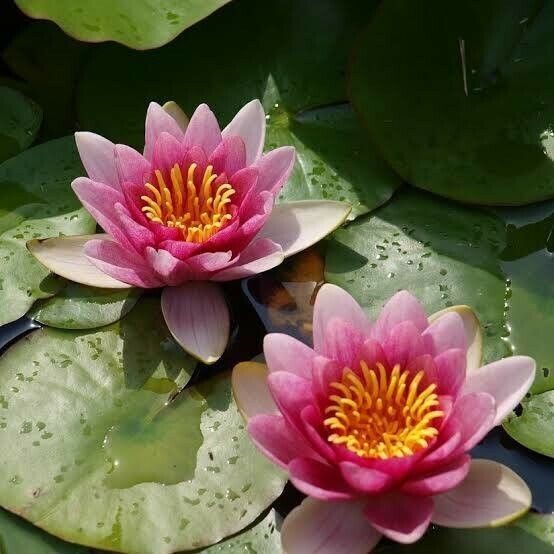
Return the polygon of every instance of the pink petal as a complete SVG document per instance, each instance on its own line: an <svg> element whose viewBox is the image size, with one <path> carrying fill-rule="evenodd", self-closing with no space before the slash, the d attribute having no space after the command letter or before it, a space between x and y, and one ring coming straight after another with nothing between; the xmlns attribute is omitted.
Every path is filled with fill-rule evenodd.
<svg viewBox="0 0 554 554"><path fill-rule="evenodd" d="M423 332L423 339L426 347L426 351L435 356L445 351L453 348L460 349L465 353L467 349L467 341L464 323L460 315L455 312L448 312L431 323L427 329Z"/></svg>
<svg viewBox="0 0 554 554"><path fill-rule="evenodd" d="M288 335L277 333L273 333L265 336L263 344L265 359L270 372L283 371L295 374L307 380L311 380L312 365L315 353L312 349L296 339Z"/></svg>
<svg viewBox="0 0 554 554"><path fill-rule="evenodd" d="M363 514L361 506L358 502L324 502L311 498L306 498L301 504L289 513L284 522L281 531L281 538L284 552L291 554L367 554L379 543L381 535L369 524Z"/></svg>
<svg viewBox="0 0 554 554"><path fill-rule="evenodd" d="M148 247L145 252L145 255L149 265L161 281L166 285L177 286L191 279L191 273L187 264L174 257L166 251L156 249L152 247Z"/></svg>
<svg viewBox="0 0 554 554"><path fill-rule="evenodd" d="M305 406L312 403L313 399L310 382L294 374L283 371L271 372L268 377L268 385L272 395L279 409L285 418L299 430L303 429L300 420L300 413Z"/></svg>
<svg viewBox="0 0 554 554"><path fill-rule="evenodd" d="M359 330L349 323L339 318L330 318L327 322L323 345L319 353L328 358L335 360L344 367L353 368L354 361L358 360L360 351L363 344L363 336Z"/></svg>
<svg viewBox="0 0 554 554"><path fill-rule="evenodd" d="M355 495L351 488L345 483L336 467L323 463L311 458L303 458L297 457L290 462L288 468L290 480L297 489L307 495L321 500L330 501L348 500L353 498Z"/></svg>
<svg viewBox="0 0 554 554"><path fill-rule="evenodd" d="M210 108L205 104L201 104L196 109L191 118L185 134L184 143L185 147L189 148L193 146L200 146L208 157L209 157L221 141L222 138L218 122Z"/></svg>
<svg viewBox="0 0 554 554"><path fill-rule="evenodd" d="M411 321L420 332L423 332L428 326L427 318L421 306L415 297L406 291L400 291L393 296L386 304L382 310L372 330L372 337L381 342L385 341L394 326L405 321Z"/></svg>
<svg viewBox="0 0 554 554"><path fill-rule="evenodd" d="M449 492L435 497L435 508L432 522L449 527L460 528L494 527L506 524L527 512L531 504L531 493L523 480L510 469L496 462L488 460L473 460L469 473L464 481L457 487Z"/></svg>
<svg viewBox="0 0 554 554"><path fill-rule="evenodd" d="M355 490L364 494L377 494L382 492L392 485L393 481L390 475L374 469L367 468L351 462L344 461L339 464L340 470L344 480Z"/></svg>
<svg viewBox="0 0 554 554"><path fill-rule="evenodd" d="M246 167L239 170L233 175L232 181L232 185L236 192L233 197L233 201L236 205L240 206L239 211L239 217L247 219L253 215L251 207L245 206L243 208L243 203L247 201L245 199L255 187L258 179L259 171L254 167Z"/></svg>
<svg viewBox="0 0 554 554"><path fill-rule="evenodd" d="M240 137L236 136L232 136L222 140L216 148L210 157L208 163L213 166L214 173L219 174L224 173L231 178L237 172L245 168L245 160L246 156L244 143ZM234 197L232 201L237 201Z"/></svg>
<svg viewBox="0 0 554 554"><path fill-rule="evenodd" d="M170 172L175 164L182 164L186 151L181 142L172 135L166 132L163 132L159 134L154 146L152 158L152 169L161 171L167 186L172 189ZM188 168L183 166L181 171L186 172ZM154 180L154 175L151 179Z"/></svg>
<svg viewBox="0 0 554 554"><path fill-rule="evenodd" d="M254 275L268 270L280 264L283 259L282 249L279 245L268 239L257 239L242 251L237 260L236 264L217 273L211 279L215 281L226 281L238 279Z"/></svg>
<svg viewBox="0 0 554 554"><path fill-rule="evenodd" d="M451 420L458 423L458 428L462 435L462 443L455 452L465 452L474 447L477 443L481 441L494 425L494 420L496 413L494 397L488 393L482 392L472 393L459 397L454 406L450 419Z"/></svg>
<svg viewBox="0 0 554 554"><path fill-rule="evenodd" d="M177 341L188 353L206 363L211 364L217 361L223 353L227 345L229 335L230 319L228 308L221 288L213 283L201 281L191 281L177 287L166 287L162 293L161 304L164 317L170 331Z"/></svg>
<svg viewBox="0 0 554 554"><path fill-rule="evenodd" d="M433 500L428 497L418 497L401 494L382 495L372 500L367 504L364 512L370 523L380 532L387 537L397 542L408 544L416 542L425 532L430 522L433 511Z"/></svg>
<svg viewBox="0 0 554 554"><path fill-rule="evenodd" d="M265 138L266 122L264 110L259 100L255 99L243 106L223 131L221 135L225 138L233 136L240 136L246 148L246 166L256 162L262 153Z"/></svg>
<svg viewBox="0 0 554 554"><path fill-rule="evenodd" d="M463 455L446 465L442 467L435 472L427 475L422 475L409 479L402 485L401 490L404 493L419 496L430 496L442 493L452 489L461 483L469 471L471 459L468 455Z"/></svg>
<svg viewBox="0 0 554 554"><path fill-rule="evenodd" d="M129 182L138 185L143 186L151 177L152 170L150 162L138 152L129 146L119 144L115 146L115 160L120 182L122 183ZM146 192L146 189L142 188L143 194Z"/></svg>
<svg viewBox="0 0 554 554"><path fill-rule="evenodd" d="M458 448L462 441L462 434L455 426L451 426L448 430L442 429L435 448L432 449L419 464L417 469L422 472L429 471L439 466L445 459L453 459L452 453L456 452L460 452L463 450Z"/></svg>
<svg viewBox="0 0 554 554"><path fill-rule="evenodd" d="M350 294L339 287L331 284L324 284L317 294L314 306L313 319L313 335L314 349L321 354L324 350L327 325L332 318L338 318L350 323L353 327L359 331L365 339L369 336L371 325L364 311Z"/></svg>
<svg viewBox="0 0 554 554"><path fill-rule="evenodd" d="M148 107L145 125L145 140L144 157L151 161L154 151L154 147L157 140L161 133L168 133L180 141L184 138L183 133L178 123L157 103L151 102Z"/></svg>
<svg viewBox="0 0 554 554"><path fill-rule="evenodd" d="M134 247L122 231L120 225L120 220L115 208L116 204L124 204L125 200L121 193L110 186L103 183L93 181L84 177L79 177L73 181L71 186L82 204L103 229L109 234L127 250L134 251Z"/></svg>
<svg viewBox="0 0 554 554"><path fill-rule="evenodd" d="M278 414L278 409L270 393L267 382L268 370L265 364L254 362L242 362L233 367L232 378L232 389L237 405L242 416L247 420L256 415L263 414Z"/></svg>
<svg viewBox="0 0 554 554"><path fill-rule="evenodd" d="M155 243L155 235L148 229L133 219L130 215L126 207L119 203L116 203L114 207L121 226L122 231L135 250L140 253L144 252L145 249Z"/></svg>
<svg viewBox="0 0 554 554"><path fill-rule="evenodd" d="M377 363L386 364L387 361L385 353L380 343L371 338L364 341L359 353L359 360L365 361L369 368L375 368ZM359 362L355 364L357 366ZM423 369L419 368L418 370Z"/></svg>
<svg viewBox="0 0 554 554"><path fill-rule="evenodd" d="M429 380L437 384L439 394L444 394L456 398L459 394L464 384L466 376L466 354L464 350L455 348L444 351L433 360L434 371L428 373Z"/></svg>
<svg viewBox="0 0 554 554"><path fill-rule="evenodd" d="M88 132L77 132L75 135L75 140L80 157L87 173L91 180L99 182L109 186L116 190L120 190L120 186L114 158L114 144L110 141L99 135Z"/></svg>
<svg viewBox="0 0 554 554"><path fill-rule="evenodd" d="M202 243L194 243L181 240L166 240L159 243L159 248L168 251L173 256L183 261L186 261L190 257L202 249L203 245Z"/></svg>
<svg viewBox="0 0 554 554"><path fill-rule="evenodd" d="M295 433L281 415L265 414L261 414L253 416L248 423L248 431L252 440L265 456L269 458L272 462L286 470L291 461L300 457L317 457L317 455L308 445L302 435Z"/></svg>
<svg viewBox="0 0 554 554"><path fill-rule="evenodd" d="M260 176L258 180L257 189L259 192L264 191L268 191L275 197L288 179L294 166L295 158L295 148L287 145L273 150L264 155L257 161L256 166L258 168Z"/></svg>
<svg viewBox="0 0 554 554"><path fill-rule="evenodd" d="M312 368L312 390L315 398L323 411L329 405L329 397L331 393L330 384L334 382L340 382L343 374L343 370L344 366L335 361L322 356L317 356L313 359Z"/></svg>
<svg viewBox="0 0 554 554"><path fill-rule="evenodd" d="M406 367L409 361L420 356L424 353L424 347L422 338L420 333L412 321L404 321L391 328L387 338L383 342L383 348L385 352L389 366L393 367L398 364L402 368Z"/></svg>
<svg viewBox="0 0 554 554"><path fill-rule="evenodd" d="M488 393L493 396L496 403L496 416L494 420L494 425L498 425L517 405L529 390L535 378L536 366L534 359L524 356L512 356L492 363L468 373L463 392L467 393L480 391Z"/></svg>
<svg viewBox="0 0 554 554"><path fill-rule="evenodd" d="M159 287L163 284L147 266L143 264L142 259L135 254L125 249L118 244L110 240L92 240L87 242L84 248L84 252L91 262L95 266L102 271L117 280L142 288L155 288Z"/></svg>
<svg viewBox="0 0 554 554"><path fill-rule="evenodd" d="M324 437L326 432L323 428L323 419L319 410L314 405L307 405L301 412L301 418L303 425L304 436L309 440L312 446L323 459L331 463L335 463L337 459L336 453L329 443Z"/></svg>

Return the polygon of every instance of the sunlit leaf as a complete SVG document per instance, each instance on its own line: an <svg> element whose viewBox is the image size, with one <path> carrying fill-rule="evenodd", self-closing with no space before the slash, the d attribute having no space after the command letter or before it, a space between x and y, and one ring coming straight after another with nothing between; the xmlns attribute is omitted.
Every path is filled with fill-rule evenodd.
<svg viewBox="0 0 554 554"><path fill-rule="evenodd" d="M143 299L121 322L90 332L43 329L26 336L0 359L0 435L3 447L0 463L0 503L53 534L72 542L123 552L162 554L209 545L241 530L258 517L280 493L286 480L284 474L257 452L249 440L231 394L229 376L222 376L185 390L175 397L175 393L187 382L194 364L171 338L161 316L158 298Z"/></svg>

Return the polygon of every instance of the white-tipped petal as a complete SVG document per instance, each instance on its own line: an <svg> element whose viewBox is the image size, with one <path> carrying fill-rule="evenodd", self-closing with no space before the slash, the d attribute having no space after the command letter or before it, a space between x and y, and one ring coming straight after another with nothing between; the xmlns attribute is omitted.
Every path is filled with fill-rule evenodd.
<svg viewBox="0 0 554 554"><path fill-rule="evenodd" d="M236 403L243 417L247 420L256 415L261 414L266 414L279 413L277 408L270 393L267 383L268 370L265 364L254 362L241 362L234 367L232 374L232 388Z"/></svg>
<svg viewBox="0 0 554 554"><path fill-rule="evenodd" d="M230 324L230 317L227 304L222 289L215 283L204 281L190 281L176 287L167 287L163 290L161 301L162 311L169 330L184 350L196 358L207 364L213 364L221 357L228 343Z"/></svg>
<svg viewBox="0 0 554 554"><path fill-rule="evenodd" d="M470 470L464 481L457 487L447 493L441 494L434 497L434 510L432 521L437 524L448 527L463 528L495 527L507 524L526 513L531 505L531 493L527 485L517 474L507 467L494 461L477 459L472 461Z"/></svg>
<svg viewBox="0 0 554 554"><path fill-rule="evenodd" d="M480 367L482 362L483 343L481 325L475 313L469 306L461 305L457 305L445 309L435 313L429 317L429 323L433 323L442 316L448 313L453 312L457 313L463 320L467 342L467 362L466 371L469 372Z"/></svg>
<svg viewBox="0 0 554 554"><path fill-rule="evenodd" d="M268 220L260 232L258 237L266 237L281 245L285 257L295 254L316 243L338 228L346 219L351 210L351 206L342 202L321 200L308 200L279 204L275 206Z"/></svg>
<svg viewBox="0 0 554 554"><path fill-rule="evenodd" d="M91 240L98 239L111 240L110 236L106 234L71 236L32 240L27 243L27 248L36 259L51 271L69 280L92 287L121 289L132 287L128 284L117 280L103 272L90 262L84 251L85 244Z"/></svg>

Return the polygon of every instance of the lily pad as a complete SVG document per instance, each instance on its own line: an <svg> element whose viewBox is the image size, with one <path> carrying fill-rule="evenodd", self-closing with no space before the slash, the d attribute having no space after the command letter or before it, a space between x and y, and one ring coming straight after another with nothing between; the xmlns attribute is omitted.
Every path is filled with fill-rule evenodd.
<svg viewBox="0 0 554 554"><path fill-rule="evenodd" d="M504 427L509 434L517 441L538 452L554 458L554 435L552 431L554 424L554 390L550 390L530 397L523 400L517 413L511 414L504 423Z"/></svg>
<svg viewBox="0 0 554 554"><path fill-rule="evenodd" d="M554 267L550 245L554 205L549 203L517 209L489 211L464 207L415 190L403 190L388 204L370 216L357 221L335 234L327 253L326 279L350 291L374 316L387 299L400 289L408 289L419 298L429 313L457 304L467 304L477 312L484 330L485 363L515 353L533 356L537 360L538 370L532 393L538 393L554 389L554 344L547 340L547 330L554 326ZM522 443L534 450L536 443L527 439ZM544 442L544 434L539 434L535 439Z"/></svg>
<svg viewBox="0 0 554 554"><path fill-rule="evenodd" d="M267 147L293 144L297 148L298 160L294 173L281 198L289 200L326 198L344 200L353 204L353 217L370 210L386 201L399 184L399 178L391 172L371 146L366 144L364 131L348 104L335 105L346 101L344 70L351 45L362 25L371 16L375 3L358 0L346 4L338 0L285 0L268 5L255 0L236 0L162 49L145 53L133 52L111 44L98 49L84 69L78 92L78 113L81 128L97 132L113 140L142 148L146 107L152 99L162 103L169 99L177 101L189 115L199 103L207 102L224 125L249 100L260 97L268 115ZM205 37L223 36L236 28L248 28L250 32L237 34L221 48L221 44ZM310 48L306 48L306 36L311 40ZM189 75L202 75L199 79L191 79ZM156 79L144 77L155 72Z"/></svg>
<svg viewBox="0 0 554 554"><path fill-rule="evenodd" d="M84 0L16 0L16 4L30 17L55 21L68 34L80 40L91 42L98 42L112 40L140 50L162 46L174 38L185 29L204 18L230 0L167 0L162 3L150 0L136 0L132 2L125 0L98 0L91 2Z"/></svg>
<svg viewBox="0 0 554 554"><path fill-rule="evenodd" d="M90 550L73 544L66 543L50 535L31 525L20 518L3 510L0 510L0 551L3 554L85 554L90 553Z"/></svg>
<svg viewBox="0 0 554 554"><path fill-rule="evenodd" d="M101 289L83 286L79 284L68 282L64 288L54 297L39 301L34 306L29 315L34 320L47 326L65 329L92 329L114 323L126 315L135 305L140 296L140 291L136 289L125 289L121 290Z"/></svg>
<svg viewBox="0 0 554 554"><path fill-rule="evenodd" d="M87 50L87 46L67 36L51 22L38 21L25 26L13 39L2 53L2 58L13 74L20 78L17 88L27 96L37 102L44 109L44 118L41 129L41 138L56 138L75 131L75 122L74 95L77 76L83 55Z"/></svg>
<svg viewBox="0 0 554 554"><path fill-rule="evenodd" d="M551 528L554 523L554 516L539 516L535 514L529 514L511 525L494 529L462 530L435 527L414 545L406 546L388 543L383 543L375 550L375 554L426 554L446 551L452 554L466 554L470 551L474 554L489 554L499 552L506 554L519 554L523 552L535 554L551 554L553 545ZM535 518L544 518L545 521L537 522Z"/></svg>
<svg viewBox="0 0 554 554"><path fill-rule="evenodd" d="M71 136L32 148L0 164L0 306L0 324L7 323L24 315L36 299L48 297L57 291L61 284L26 250L26 242L31 239L53 236L60 234L70 235L92 233L97 225L87 212L81 207L70 186L71 179L84 173Z"/></svg>
<svg viewBox="0 0 554 554"><path fill-rule="evenodd" d="M249 525L281 492L287 477L256 450L249 440L231 395L229 376L218 377L174 395L188 380L194 364L174 342L162 319L158 298L144 298L122 321L95 331L81 332L44 328L25 337L0 359L0 434L4 447L0 464L0 504L51 533L71 542L123 552L164 554L213 544Z"/></svg>
<svg viewBox="0 0 554 554"><path fill-rule="evenodd" d="M242 551L246 554L278 554L282 553L280 534L277 528L277 520L279 516L274 510L270 510L266 516L259 522L234 537L217 544L201 551L204 554L228 553L235 554Z"/></svg>
<svg viewBox="0 0 554 554"><path fill-rule="evenodd" d="M42 119L42 111L38 105L18 91L4 86L0 86L0 162L19 153L29 147L33 142L39 130Z"/></svg>
<svg viewBox="0 0 554 554"><path fill-rule="evenodd" d="M395 171L407 181L419 187L453 199L482 204L522 204L554 197L554 36L549 31L554 24L554 5L540 0L516 0L505 4L496 0L444 2L433 0L424 3L388 0L381 4L358 44L351 70L351 99L366 122L371 138Z"/></svg>

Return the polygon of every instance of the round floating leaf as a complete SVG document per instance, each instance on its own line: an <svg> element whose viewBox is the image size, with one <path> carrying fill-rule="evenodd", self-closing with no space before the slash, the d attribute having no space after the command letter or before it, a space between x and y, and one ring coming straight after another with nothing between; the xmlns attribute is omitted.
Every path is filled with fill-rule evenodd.
<svg viewBox="0 0 554 554"><path fill-rule="evenodd" d="M68 34L80 40L94 42L112 40L140 50L162 46L174 38L185 29L211 14L230 0L167 0L162 3L145 0L136 0L131 3L126 0L98 0L91 2L84 0L16 0L16 4L29 16L40 19L49 19L55 22Z"/></svg>
<svg viewBox="0 0 554 554"><path fill-rule="evenodd" d="M277 528L277 520L279 517L275 511L271 510L261 521L232 538L224 541L201 551L204 554L228 553L235 554L242 551L246 554L282 554L280 534Z"/></svg>
<svg viewBox="0 0 554 554"><path fill-rule="evenodd" d="M552 431L554 427L554 390L550 390L530 397L523 400L521 404L521 410L510 416L504 423L504 428L514 439L532 449L547 456L554 457L554 434Z"/></svg>
<svg viewBox="0 0 554 554"><path fill-rule="evenodd" d="M36 321L47 326L66 329L92 329L114 323L126 315L135 305L140 296L138 289L125 289L121 290L103 289L88 287L75 283L68 282L64 288L55 296L36 303L29 315Z"/></svg>
<svg viewBox="0 0 554 554"><path fill-rule="evenodd" d="M229 377L217 378L174 395L187 382L193 363L172 339L161 316L158 298L143 299L121 322L90 332L64 331L44 328L23 338L0 359L0 436L4 446L0 463L0 503L53 534L72 542L123 552L163 554L212 544L248 526L280 494L285 482L285 475L258 453L249 440L231 394Z"/></svg>
<svg viewBox="0 0 554 554"><path fill-rule="evenodd" d="M24 152L0 165L0 303L0 325L23 316L36 299L51 296L59 287L59 282L26 250L26 242L31 239L55 236L62 234L69 235L92 233L97 225L87 212L81 207L70 186L70 182L84 171L77 154L72 136L40 145Z"/></svg>
<svg viewBox="0 0 554 554"><path fill-rule="evenodd" d="M0 162L19 153L29 147L36 137L42 120L42 111L38 105L18 91L4 86L0 86Z"/></svg>
<svg viewBox="0 0 554 554"><path fill-rule="evenodd" d="M425 3L388 0L381 4L357 47L351 72L351 98L365 120L373 141L397 173L414 185L450 198L484 204L522 204L554 197L554 37L550 30L554 24L554 4L533 0L518 0L507 3L494 0L445 2L434 0Z"/></svg>
<svg viewBox="0 0 554 554"><path fill-rule="evenodd" d="M448 552L452 554L466 554L470 552L474 554L488 554L500 552L504 554L519 554L523 552L535 554L551 554L553 545L551 528L554 523L554 516L539 516L535 514L529 514L509 526L492 529L466 530L451 529L434 527L419 541L413 545L407 546L384 542L376 548L375 554L425 554L443 552ZM537 521L537 518L544 518L544 521Z"/></svg>
<svg viewBox="0 0 554 554"><path fill-rule="evenodd" d="M3 554L85 554L91 552L87 549L73 544L66 543L44 532L12 514L0 509L0 551Z"/></svg>
<svg viewBox="0 0 554 554"><path fill-rule="evenodd" d="M349 105L335 105L346 100L344 70L351 44L362 24L371 16L375 3L356 0L347 4L338 0L286 0L267 5L255 0L237 0L160 50L145 53L133 52L111 44L97 50L85 69L79 86L78 109L81 128L97 132L113 140L143 148L144 118L148 103L153 100L163 103L169 99L177 101L189 116L199 103L207 102L223 124L227 123L244 104L253 98L260 98L268 114L267 146L271 148L292 144L297 148L298 159L294 172L281 197L288 200L328 198L350 202L353 206L352 218L386 202L400 181L366 142L364 132ZM248 33L238 33L222 48L220 42L205 37L226 36L230 29L248 28ZM306 48L306 37L310 37L310 48ZM156 79L144 77L155 72ZM191 79L190 75L201 75L199 79Z"/></svg>
<svg viewBox="0 0 554 554"><path fill-rule="evenodd" d="M326 273L327 280L346 288L374 317L387 299L400 289L407 289L418 297L429 314L455 304L467 304L477 312L484 330L485 363L514 353L532 355L537 360L538 370L532 391L536 393L554 389L554 343L545 339L545 333L554 326L554 269L550 245L554 208L552 203L494 212L468 208L413 190L405 190L371 216L355 222L337 233L328 250ZM534 449L534 444L526 439L524 445ZM544 436L538 435L535 439L544 441Z"/></svg>
<svg viewBox="0 0 554 554"><path fill-rule="evenodd" d="M60 29L50 22L33 22L18 33L2 53L2 58L11 71L21 79L17 88L38 103L44 109L44 118L41 129L42 138L56 138L75 131L74 89L83 54L87 51L87 46L65 35Z"/></svg>

